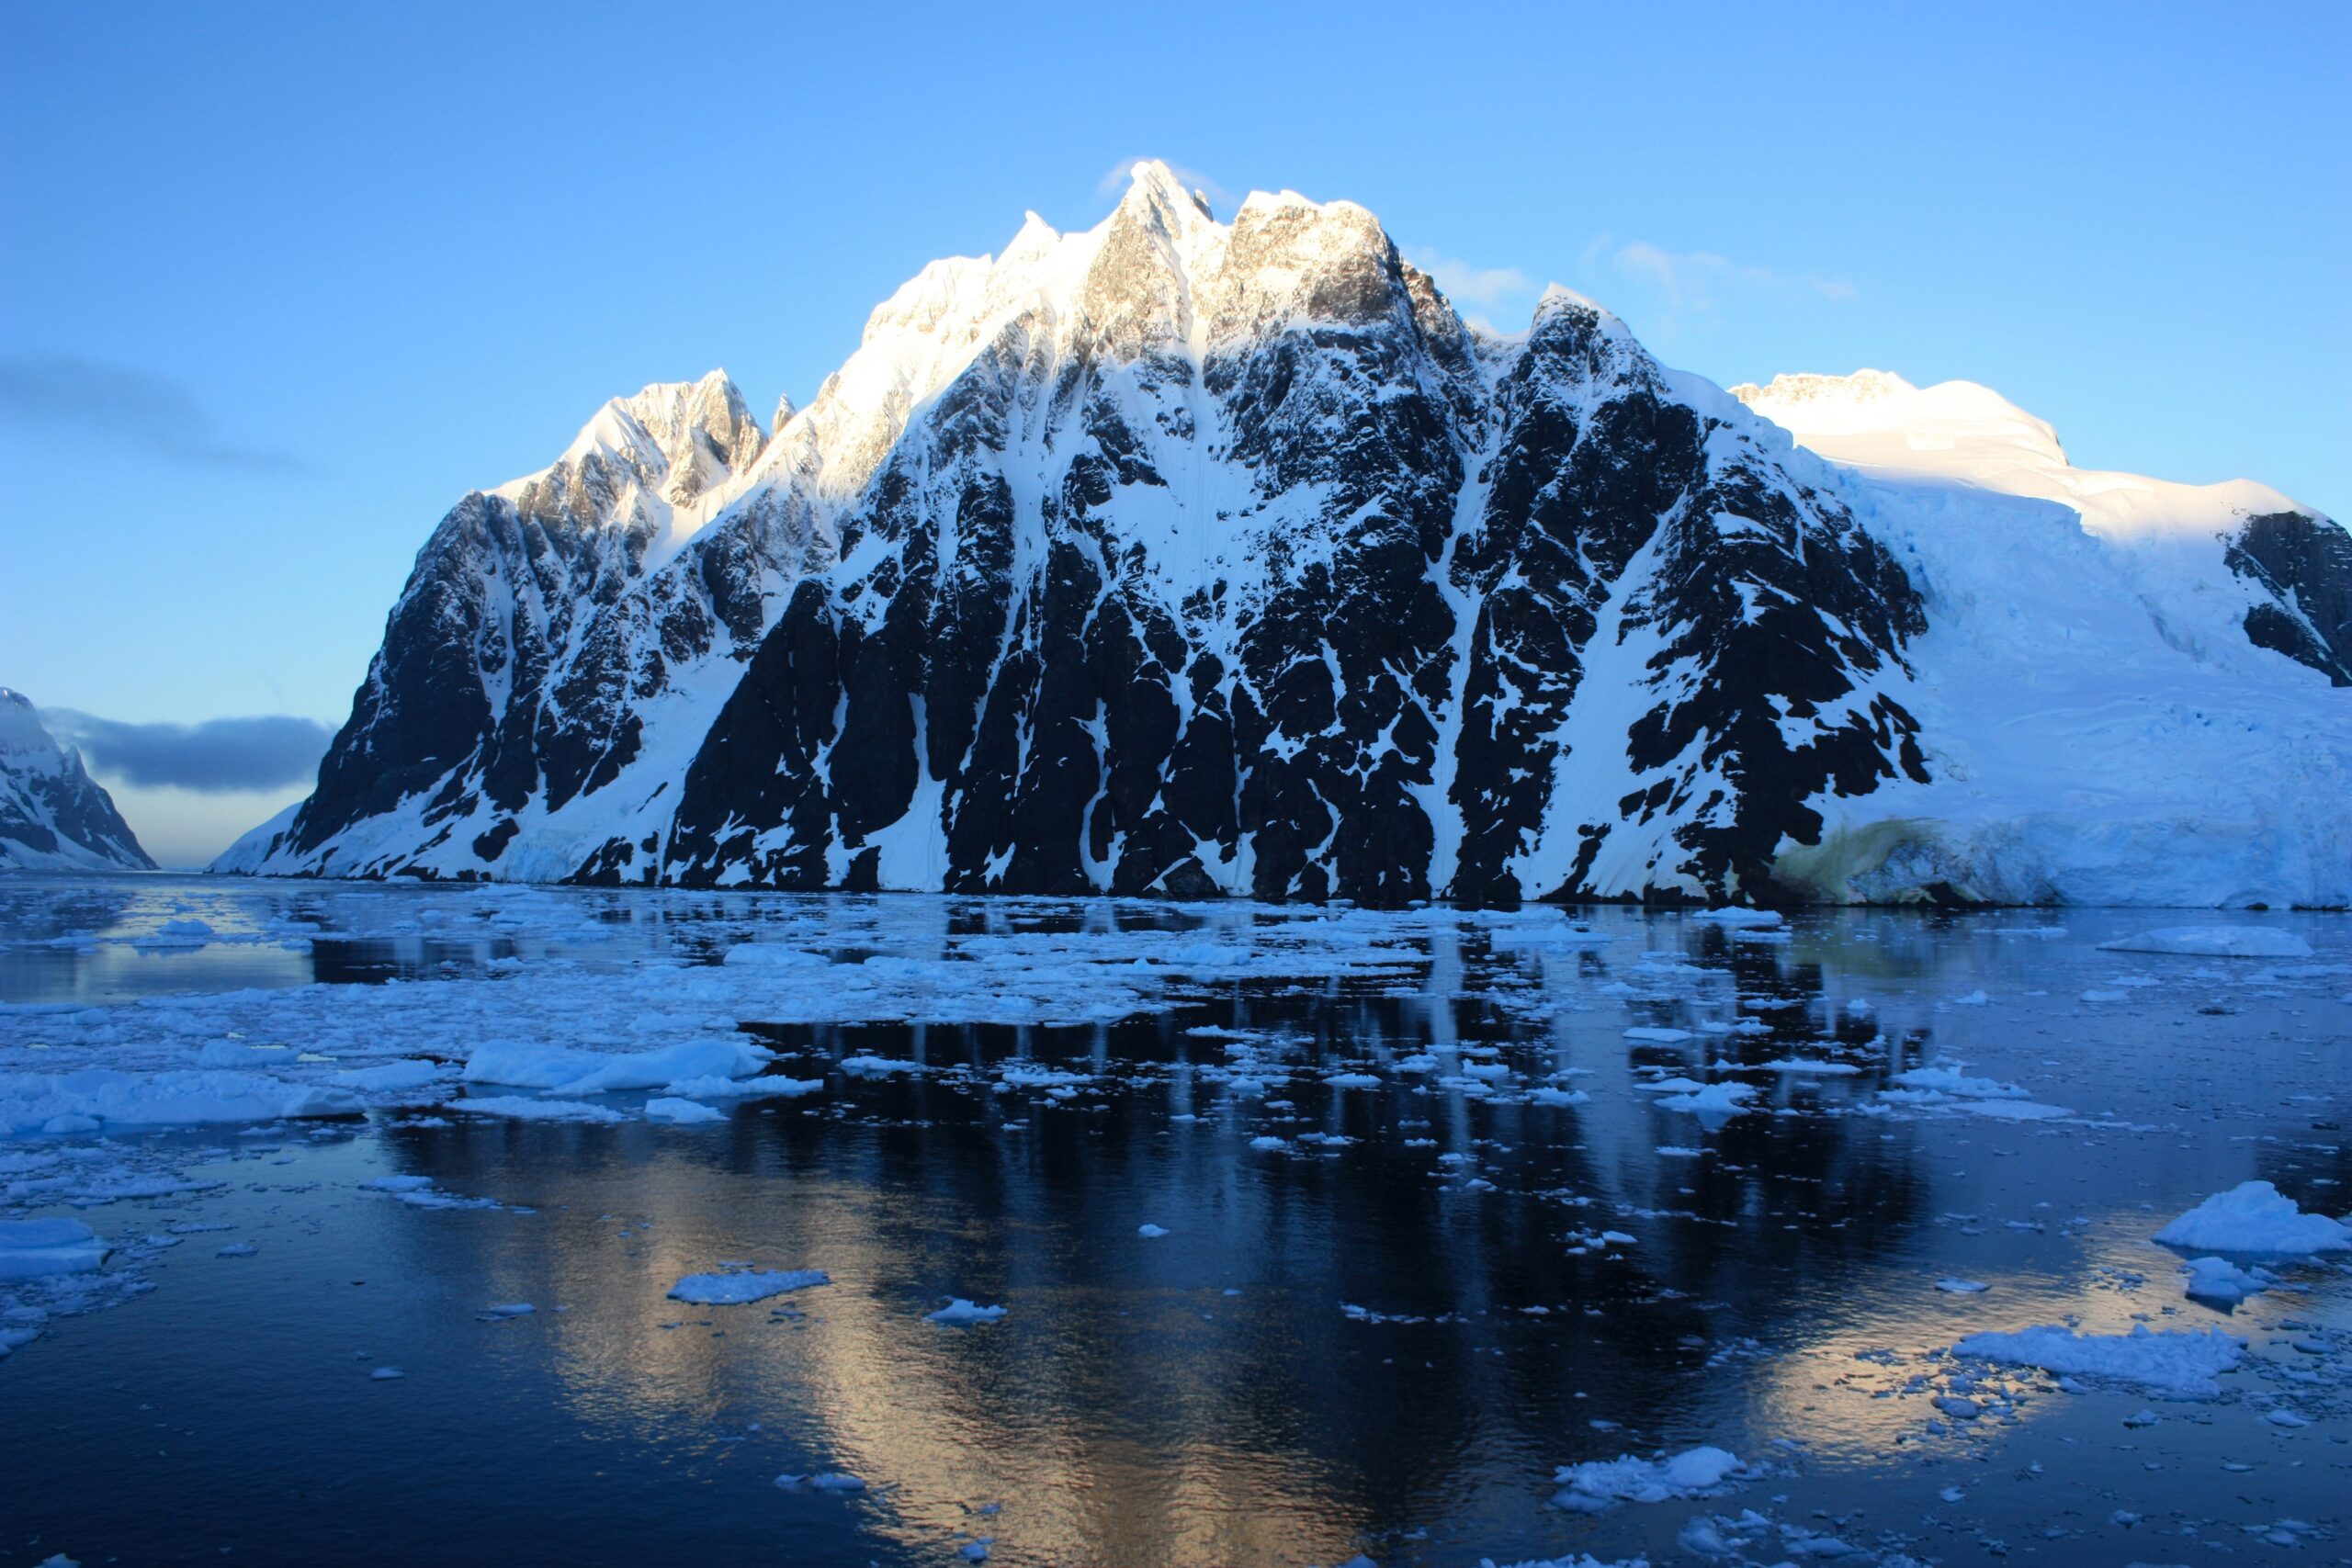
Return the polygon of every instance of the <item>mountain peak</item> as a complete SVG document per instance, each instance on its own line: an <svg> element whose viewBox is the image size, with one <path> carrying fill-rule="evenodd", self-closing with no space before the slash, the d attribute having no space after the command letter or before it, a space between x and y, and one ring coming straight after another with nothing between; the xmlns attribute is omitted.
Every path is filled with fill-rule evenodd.
<svg viewBox="0 0 2352 1568"><path fill-rule="evenodd" d="M1173 214L1190 215L1212 222L1216 221L1204 192L1186 186L1169 164L1158 159L1138 159L1129 169L1129 186L1121 203L1159 209Z"/></svg>
<svg viewBox="0 0 2352 1568"><path fill-rule="evenodd" d="M54 749L54 744L40 722L29 698L12 689L0 687L0 755L33 750Z"/></svg>
<svg viewBox="0 0 2352 1568"><path fill-rule="evenodd" d="M58 870L155 869L106 791L87 774L77 750L60 746L47 730L30 699L20 692L0 687L0 868Z"/></svg>
<svg viewBox="0 0 2352 1568"><path fill-rule="evenodd" d="M420 558L311 804L228 862L243 869L780 887L1372 899L1798 897L2341 902L2347 858L2329 803L2352 768L2328 681L2352 682L2352 551L2273 499L2072 471L2049 428L1981 387L1866 372L1744 389L1747 409L1794 423L1818 460L1704 380L1659 366L1620 319L1569 289L1547 289L1525 336L1476 342L1364 207L1253 193L1221 224L1163 162L1142 161L1097 224L1064 235L1032 215L1000 254L936 261L894 294L782 439L764 440L723 372L618 399L529 493L460 504ZM2110 551L2098 538L2163 528L2182 548ZM2081 712L2126 714L2082 745Z"/></svg>

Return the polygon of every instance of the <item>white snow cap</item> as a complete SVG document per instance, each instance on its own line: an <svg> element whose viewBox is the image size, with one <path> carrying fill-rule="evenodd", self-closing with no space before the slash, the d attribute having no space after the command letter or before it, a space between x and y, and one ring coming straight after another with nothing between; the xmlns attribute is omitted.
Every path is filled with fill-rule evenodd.
<svg viewBox="0 0 2352 1568"><path fill-rule="evenodd" d="M1958 481L1974 488L2060 502L2079 512L2086 529L2106 538L2214 533L2249 515L2306 510L2274 489L2244 479L2199 486L2073 467L2052 426L1990 389L1971 381L1949 380L1921 389L1891 371L1864 368L1849 375L1782 374L1762 388L1749 382L1727 389L1752 411L1790 432L1796 443L1830 459L1882 477Z"/></svg>

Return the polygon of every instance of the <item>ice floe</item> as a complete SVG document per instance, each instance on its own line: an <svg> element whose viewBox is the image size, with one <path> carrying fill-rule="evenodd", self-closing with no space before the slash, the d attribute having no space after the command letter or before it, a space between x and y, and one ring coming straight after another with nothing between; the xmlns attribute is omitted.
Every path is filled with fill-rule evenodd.
<svg viewBox="0 0 2352 1568"><path fill-rule="evenodd" d="M69 1218L0 1221L0 1280L27 1280L96 1269L101 1266L111 1247L95 1235L89 1225Z"/></svg>
<svg viewBox="0 0 2352 1568"><path fill-rule="evenodd" d="M967 1298L952 1298L946 1306L926 1314L927 1321L951 1326L965 1326L999 1320L1006 1314L1007 1309L1001 1305L979 1305Z"/></svg>
<svg viewBox="0 0 2352 1568"><path fill-rule="evenodd" d="M745 1304L797 1290L830 1284L830 1276L822 1270L809 1269L784 1271L746 1269L684 1275L667 1293L669 1298L697 1305Z"/></svg>
<svg viewBox="0 0 2352 1568"><path fill-rule="evenodd" d="M628 1053L601 1052L530 1042L503 1042L482 1044L469 1055L463 1072L464 1081L530 1088L556 1094L574 1096L662 1089L681 1080L707 1076L734 1079L758 1072L774 1055L769 1050L739 1042L707 1040Z"/></svg>
<svg viewBox="0 0 2352 1568"><path fill-rule="evenodd" d="M1648 1504L1721 1495L1743 1470L1738 1457L1718 1447L1701 1446L1673 1455L1645 1458L1629 1454L1607 1461L1589 1461L1558 1469L1554 1479L1560 1489L1553 1498L1555 1506L1578 1512L1600 1512L1625 1502Z"/></svg>
<svg viewBox="0 0 2352 1568"><path fill-rule="evenodd" d="M2214 1194L2157 1232L2153 1239L2162 1245L2200 1252L2224 1252L2307 1256L2327 1251L2352 1249L2352 1227L2323 1214L2306 1213L2267 1180L2249 1180L2225 1192Z"/></svg>
<svg viewBox="0 0 2352 1568"><path fill-rule="evenodd" d="M1953 1344L1953 1355L1982 1360L2034 1367L2061 1375L2092 1377L2134 1384L2185 1399L2211 1398L2220 1391L2214 1379L2238 1366L2245 1349L2244 1341L2218 1328L2153 1331L2143 1323L2121 1336L2083 1333L2057 1325L1973 1334Z"/></svg>
<svg viewBox="0 0 2352 1568"><path fill-rule="evenodd" d="M147 1074L91 1067L60 1074L0 1073L0 1131L17 1133L88 1131L97 1124L157 1126L357 1115L364 1111L364 1101L348 1090L222 1069L169 1070Z"/></svg>
<svg viewBox="0 0 2352 1568"><path fill-rule="evenodd" d="M2098 944L2102 951L2148 953L2206 957L2259 958L2297 958L2312 956L2312 949L2301 938L2290 932L2256 926L2168 928L2154 930Z"/></svg>
<svg viewBox="0 0 2352 1568"><path fill-rule="evenodd" d="M2223 1258L2211 1256L2189 1259L2186 1267L2185 1293L2194 1299L2220 1305L2233 1305L2276 1281L2275 1278L2260 1271L2248 1271Z"/></svg>
<svg viewBox="0 0 2352 1568"><path fill-rule="evenodd" d="M629 1120L620 1112L605 1107L577 1101L514 1096L471 1096L448 1102L449 1110L524 1121L563 1122L610 1124Z"/></svg>
<svg viewBox="0 0 2352 1568"><path fill-rule="evenodd" d="M729 1119L728 1112L689 1099L672 1097L656 1097L649 1100L643 1109L647 1121L676 1124L723 1122Z"/></svg>

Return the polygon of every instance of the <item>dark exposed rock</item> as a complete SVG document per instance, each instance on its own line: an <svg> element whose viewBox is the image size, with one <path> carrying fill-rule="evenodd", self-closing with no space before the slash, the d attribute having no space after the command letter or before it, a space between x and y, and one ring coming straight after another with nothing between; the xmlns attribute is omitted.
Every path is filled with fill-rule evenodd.
<svg viewBox="0 0 2352 1568"><path fill-rule="evenodd" d="M2325 673L2335 686L2352 685L2352 534L2327 519L2290 511L2255 516L2228 542L2227 558L2231 570L2263 586L2272 600L2251 607L2244 624L2252 641Z"/></svg>
<svg viewBox="0 0 2352 1568"><path fill-rule="evenodd" d="M753 886L1485 903L1569 898L1772 899L1790 848L1822 846L1837 801L1929 784L1938 761L1912 662L1931 607L1858 491L1725 395L1660 367L1613 316L1563 290L1546 295L1524 340L1476 333L1361 209L1255 197L1221 228L1170 180L1143 174L1104 228L1084 237L1025 229L1002 261L937 263L876 312L858 357L769 438L720 377L616 404L544 475L461 502L426 546L313 796L288 829L238 861L267 870ZM2230 562L2270 596L2246 621L2255 641L2349 680L2345 541L2289 513L2247 524Z"/></svg>
<svg viewBox="0 0 2352 1568"><path fill-rule="evenodd" d="M107 791L87 773L78 750L59 746L41 723L28 697L0 687L0 868L156 870Z"/></svg>

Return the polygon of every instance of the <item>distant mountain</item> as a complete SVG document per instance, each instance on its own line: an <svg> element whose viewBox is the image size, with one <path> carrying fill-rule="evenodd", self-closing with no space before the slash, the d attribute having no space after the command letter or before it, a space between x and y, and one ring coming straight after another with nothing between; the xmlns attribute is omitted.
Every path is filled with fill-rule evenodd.
<svg viewBox="0 0 2352 1568"><path fill-rule="evenodd" d="M29 699L15 691L0 687L0 869L77 870L155 868L107 793L85 770L78 750L59 746L41 723Z"/></svg>
<svg viewBox="0 0 2352 1568"><path fill-rule="evenodd" d="M2346 531L2258 485L2199 490L2072 470L2047 428L1979 388L1915 389L1891 377L1785 378L1740 400L1657 363L1599 305L1555 288L1515 337L1471 329L1361 207L1256 194L1222 223L1161 165L1144 164L1109 220L1072 235L1031 218L1000 257L935 262L873 314L858 352L769 436L722 374L609 402L552 468L460 502L428 540L311 797L224 855L222 871L766 886L1466 901L1605 897L2342 904L2352 899L2352 701L2346 693Z"/></svg>

